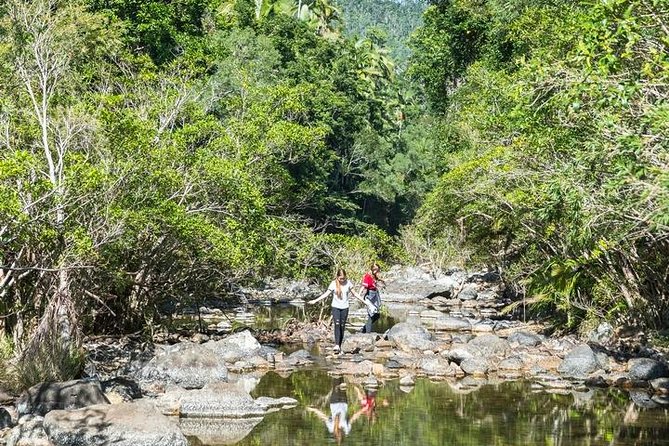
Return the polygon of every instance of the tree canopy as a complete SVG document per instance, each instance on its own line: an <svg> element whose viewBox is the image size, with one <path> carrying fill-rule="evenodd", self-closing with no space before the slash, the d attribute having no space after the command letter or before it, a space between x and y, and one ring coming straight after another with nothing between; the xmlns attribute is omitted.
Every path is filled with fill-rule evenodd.
<svg viewBox="0 0 669 446"><path fill-rule="evenodd" d="M574 328L605 319L640 325L662 326L667 323L668 260L667 115L668 37L666 25L669 11L665 2L633 0L522 2L514 3L455 1L433 1L425 16L425 25L412 37L415 54L411 71L421 81L432 108L442 116L446 172L421 209L414 230L464 252L469 260L500 266L508 278L544 314L556 316L560 326Z"/></svg>

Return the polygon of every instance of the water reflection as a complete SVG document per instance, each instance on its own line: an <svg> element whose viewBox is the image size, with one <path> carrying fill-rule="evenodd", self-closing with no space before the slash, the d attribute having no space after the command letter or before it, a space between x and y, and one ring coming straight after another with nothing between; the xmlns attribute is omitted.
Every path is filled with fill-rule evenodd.
<svg viewBox="0 0 669 446"><path fill-rule="evenodd" d="M322 421L330 434L337 444L341 444L344 437L349 434L358 420L365 420L369 423L373 424L377 419L377 400L376 402L377 386L368 384L363 386L356 384L347 384L342 377L337 377L332 380L332 387L328 396L329 404L329 413L326 413L318 407L307 407L306 410ZM347 390L351 386L357 395L357 400L352 404L353 408L350 408ZM388 406L387 400L383 399L382 406Z"/></svg>
<svg viewBox="0 0 669 446"><path fill-rule="evenodd" d="M219 446L236 444L247 436L257 424L261 422L262 418L245 418L233 419L211 418L181 418L177 421L182 432L189 439L189 446L209 446L214 445Z"/></svg>
<svg viewBox="0 0 669 446"><path fill-rule="evenodd" d="M346 387L342 377L333 380L331 389L329 395L329 416L316 407L307 407L306 410L311 413L324 422L327 429L335 438L337 444L341 444L342 438L350 433L353 419L349 420L348 409L348 401L346 393Z"/></svg>
<svg viewBox="0 0 669 446"><path fill-rule="evenodd" d="M254 394L276 397L293 395L300 403L299 407L267 415L239 445L307 445L333 443L355 445L555 445L620 445L669 445L669 412L664 408L648 409L635 404L625 392L617 390L594 390L553 393L524 382L487 383L473 390L448 382L435 383L419 379L408 393L402 392L397 381L389 381L375 390L346 378L332 378L322 371L299 371L286 378L268 372L258 385ZM335 420L337 412L342 417L339 426L342 436L335 433ZM345 402L345 406L332 406Z"/></svg>

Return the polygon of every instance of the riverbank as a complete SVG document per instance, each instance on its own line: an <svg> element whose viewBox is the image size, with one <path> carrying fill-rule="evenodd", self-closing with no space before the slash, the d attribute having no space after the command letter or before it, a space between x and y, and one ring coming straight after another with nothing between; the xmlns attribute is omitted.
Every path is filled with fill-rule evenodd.
<svg viewBox="0 0 669 446"><path fill-rule="evenodd" d="M161 435L170 425L170 444L184 444L185 438L202 436L193 420L210 420L228 433L227 419L245 433L271 411L295 406L299 402L291 397L269 398L263 395L250 397L255 386L269 371L287 377L296 371L315 368L362 383L396 381L409 390L419 378L449 382L461 392L470 392L490 382L524 380L554 392L570 391L590 386L619 388L634 393L644 404L666 407L669 390L669 371L664 350L647 344L642 337L624 334L603 323L585 336L547 336L548 327L536 322L517 320L502 311L510 303L496 274L485 272L469 273L454 270L438 277L417 269L391 269L383 295L385 311L397 322L382 333L347 333L340 355L332 352L332 329L326 312L300 320L293 318L275 329L245 330L226 334L217 329L205 333L157 334L151 343L136 337L88 339L86 376L80 381L37 386L15 399L6 399L1 414L4 442L9 445L70 445L83 438L91 444L102 444L114 438L150 444L167 444ZM288 296L297 305L319 291L305 286L302 294ZM276 287L253 291L259 297L264 292L285 299ZM147 428L134 425L136 419L156 420ZM365 313L352 307L353 315ZM89 424L91 418L105 425ZM203 315L217 312L200 309Z"/></svg>

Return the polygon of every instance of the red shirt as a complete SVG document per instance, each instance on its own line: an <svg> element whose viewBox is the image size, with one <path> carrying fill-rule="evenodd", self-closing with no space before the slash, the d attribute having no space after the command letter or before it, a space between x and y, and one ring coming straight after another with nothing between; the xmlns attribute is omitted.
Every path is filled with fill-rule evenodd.
<svg viewBox="0 0 669 446"><path fill-rule="evenodd" d="M366 411L370 411L375 408L375 396L370 395L366 395L364 400L363 401L361 406Z"/></svg>
<svg viewBox="0 0 669 446"><path fill-rule="evenodd" d="M363 277L362 282L362 286L363 286L369 290L377 290L377 282L373 275L366 273Z"/></svg>

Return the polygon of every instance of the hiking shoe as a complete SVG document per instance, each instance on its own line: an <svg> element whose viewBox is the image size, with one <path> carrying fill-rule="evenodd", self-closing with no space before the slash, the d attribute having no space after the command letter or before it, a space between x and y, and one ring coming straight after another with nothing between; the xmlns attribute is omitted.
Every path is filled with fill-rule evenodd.
<svg viewBox="0 0 669 446"><path fill-rule="evenodd" d="M335 345L333 349L333 351L335 354L339 354L340 352L340 347L339 345Z"/></svg>

